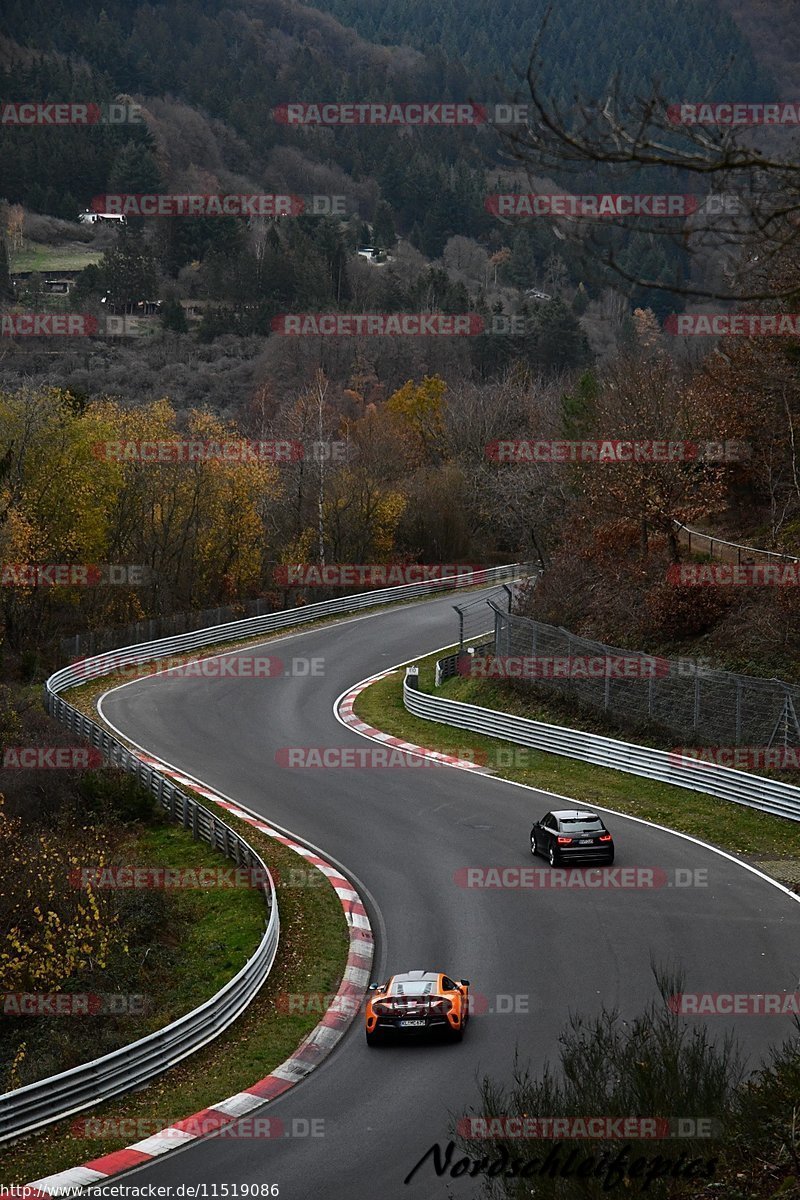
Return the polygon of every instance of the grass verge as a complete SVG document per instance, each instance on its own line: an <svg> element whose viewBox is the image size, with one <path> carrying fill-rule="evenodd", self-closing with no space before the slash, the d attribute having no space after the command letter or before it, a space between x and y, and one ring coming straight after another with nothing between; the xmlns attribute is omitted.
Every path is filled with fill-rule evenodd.
<svg viewBox="0 0 800 1200"><path fill-rule="evenodd" d="M11 254L10 268L12 273L29 271L42 272L51 272L61 270L80 270L91 264L98 264L102 257L102 252L88 248L85 243L70 243L58 246L51 246L24 240L20 250Z"/></svg>
<svg viewBox="0 0 800 1200"><path fill-rule="evenodd" d="M290 1055L319 1021L321 1011L287 1012L283 998L288 994L328 995L336 991L343 974L350 942L341 903L327 880L318 887L279 887L278 898L281 921L281 942L268 982L229 1031L139 1092L106 1103L33 1134L3 1149L0 1183L4 1186L29 1182L119 1149L254 1084ZM285 882L292 879L291 870L305 866L307 860L228 813L224 819L243 834ZM124 1136L87 1137L77 1122L89 1116L107 1121L141 1122L137 1127L127 1125ZM218 893L222 910L232 894L228 889ZM177 826L175 832L193 848L195 844ZM229 928L224 935L236 939L237 932ZM189 995L188 984L184 983L183 996ZM207 949L198 942L196 947L205 954ZM263 902L258 898L263 922Z"/></svg>

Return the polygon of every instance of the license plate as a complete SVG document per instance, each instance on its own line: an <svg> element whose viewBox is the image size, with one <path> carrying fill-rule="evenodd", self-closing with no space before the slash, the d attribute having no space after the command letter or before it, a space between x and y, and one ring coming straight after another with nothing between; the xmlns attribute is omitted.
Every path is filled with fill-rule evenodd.
<svg viewBox="0 0 800 1200"><path fill-rule="evenodd" d="M589 845L593 844L593 839L589 838L590 839L583 839L579 840L579 845Z"/></svg>
<svg viewBox="0 0 800 1200"><path fill-rule="evenodd" d="M424 1027L427 1021L423 1020L401 1020L399 1023L401 1027Z"/></svg>

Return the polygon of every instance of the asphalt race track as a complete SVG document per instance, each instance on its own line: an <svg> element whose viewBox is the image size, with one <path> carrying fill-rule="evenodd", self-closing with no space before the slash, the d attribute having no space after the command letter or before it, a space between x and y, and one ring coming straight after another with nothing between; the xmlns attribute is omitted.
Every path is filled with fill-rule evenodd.
<svg viewBox="0 0 800 1200"><path fill-rule="evenodd" d="M386 1200L434 1200L478 1196L480 1180L437 1178L429 1162L404 1186L404 1178L435 1141L445 1146L452 1121L478 1103L477 1078L486 1072L508 1077L517 1044L536 1068L556 1056L557 1036L571 1011L595 1012L602 1003L633 1015L654 993L650 958L684 965L687 991L736 992L795 991L800 969L798 903L733 861L695 843L622 817L607 818L617 841L616 866L706 869L708 886L631 890L463 889L453 877L464 866L548 866L529 854L529 825L553 805L552 799L492 778L439 766L386 769L289 769L275 764L275 752L285 746L372 746L334 718L333 703L349 686L392 665L452 643L457 627L449 596L284 636L264 651L241 650L231 657L275 653L288 665L293 658L324 658L323 678L183 678L166 674L130 682L106 696L103 715L135 743L319 848L355 879L365 898L377 940L374 978L409 968L440 969L469 980L489 1010L474 1016L462 1044L367 1048L360 1017L331 1056L309 1078L267 1106L290 1129L293 1118L324 1120L324 1137L274 1140L207 1138L134 1170L114 1184L278 1183L281 1200L345 1200L375 1194ZM752 1063L791 1031L790 1017L709 1018L712 1031L735 1030Z"/></svg>

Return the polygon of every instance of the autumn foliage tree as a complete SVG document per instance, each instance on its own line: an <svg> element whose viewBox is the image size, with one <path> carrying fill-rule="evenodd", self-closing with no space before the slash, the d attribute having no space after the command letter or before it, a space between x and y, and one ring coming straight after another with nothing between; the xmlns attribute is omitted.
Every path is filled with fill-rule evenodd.
<svg viewBox="0 0 800 1200"><path fill-rule="evenodd" d="M141 616L228 602L259 593L265 550L265 513L277 494L277 466L266 461L226 461L216 454L197 461L144 462L118 448L147 441L219 443L242 440L235 427L202 410L190 412L182 428L166 399L129 410L108 399L84 403L62 389L0 393L0 562L7 569L23 564L121 564L143 568L141 586L56 587L22 586L5 576L0 601L7 640L17 647L35 635L40 642L68 624L108 624Z"/></svg>

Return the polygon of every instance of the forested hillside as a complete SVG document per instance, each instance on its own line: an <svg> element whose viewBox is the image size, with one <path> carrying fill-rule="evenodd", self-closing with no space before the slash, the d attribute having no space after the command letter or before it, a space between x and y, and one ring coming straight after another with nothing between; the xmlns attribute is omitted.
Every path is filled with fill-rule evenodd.
<svg viewBox="0 0 800 1200"><path fill-rule="evenodd" d="M732 17L749 41L756 61L767 71L775 81L778 95L788 100L793 99L800 89L800 32L797 26L797 7L793 0L719 0L720 6Z"/></svg>
<svg viewBox="0 0 800 1200"><path fill-rule="evenodd" d="M181 185L180 168L191 165L267 189L285 184L298 191L333 191L323 173L309 170L316 164L335 164L352 182L370 178L392 197L403 222L423 221L429 208L436 209L429 222L431 248L438 254L446 232L479 233L489 227L476 168L483 170L496 144L486 130L405 131L400 138L396 129L297 130L273 120L272 109L291 100L415 99L430 95L443 99L466 99L474 83L460 64L444 62L440 55L372 46L324 14L289 0L260 0L254 3L187 5L107 4L96 20L87 20L68 3L9 4L4 29L20 46L49 55L55 52L69 56L68 64L50 58L23 63L9 51L0 83L4 100L70 98L121 93L171 98L225 124L212 148L208 130L181 147L188 161L184 163L150 140L165 184ZM50 139L9 127L0 133L0 170L4 198L61 216L74 217L66 202L88 203L92 196L123 184L127 190L153 190L152 168L143 179L112 170L119 139L96 129L92 138ZM296 164L293 178L283 180L293 152ZM92 73L77 72L74 63L88 62ZM165 115L168 126L175 114L155 111L156 122Z"/></svg>
<svg viewBox="0 0 800 1200"><path fill-rule="evenodd" d="M541 88L556 101L567 105L576 94L599 95L618 71L626 94L647 95L655 78L672 97L704 97L710 92L726 99L769 99L774 93L773 80L756 62L751 45L731 17L719 10L715 0L623 0L595 5L582 0L564 0L554 5L548 0L495 0L489 7L478 0L448 0L432 5L425 0L320 0L317 7L329 12L371 41L409 45L423 51L433 45L471 69L513 85L516 75L527 70L529 55L547 15L546 27L541 40Z"/></svg>

